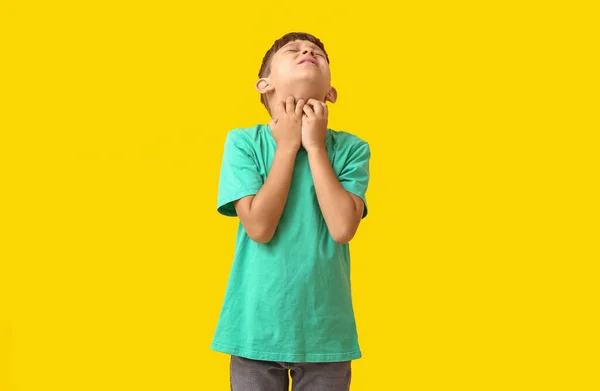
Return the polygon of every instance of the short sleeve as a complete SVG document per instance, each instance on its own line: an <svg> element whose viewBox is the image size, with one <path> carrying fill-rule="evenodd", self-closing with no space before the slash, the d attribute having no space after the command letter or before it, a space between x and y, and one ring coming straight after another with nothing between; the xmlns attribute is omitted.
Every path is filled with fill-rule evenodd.
<svg viewBox="0 0 600 391"><path fill-rule="evenodd" d="M228 133L225 143L219 180L218 193L218 200L217 211L226 216L237 216L234 205L234 201L250 195L255 195L260 189L263 184L263 180L258 168L250 143L245 139L243 134L239 131L233 130Z"/></svg>
<svg viewBox="0 0 600 391"><path fill-rule="evenodd" d="M345 190L359 197L363 200L364 204L363 218L367 216L368 212L366 197L366 193L370 179L369 166L371 154L369 144L364 141L350 153L348 158L338 176L339 181Z"/></svg>

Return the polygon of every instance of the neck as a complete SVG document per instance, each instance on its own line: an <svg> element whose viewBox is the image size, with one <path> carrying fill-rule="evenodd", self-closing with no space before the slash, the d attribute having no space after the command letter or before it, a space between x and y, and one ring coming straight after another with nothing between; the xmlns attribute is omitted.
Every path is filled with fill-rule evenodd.
<svg viewBox="0 0 600 391"><path fill-rule="evenodd" d="M307 101L310 99L314 99L320 101L324 101L325 95L317 91L315 91L314 87L307 86L303 88L301 87L287 90L275 91L269 99L270 104L278 104L286 101L287 97L293 96L296 103L300 99Z"/></svg>

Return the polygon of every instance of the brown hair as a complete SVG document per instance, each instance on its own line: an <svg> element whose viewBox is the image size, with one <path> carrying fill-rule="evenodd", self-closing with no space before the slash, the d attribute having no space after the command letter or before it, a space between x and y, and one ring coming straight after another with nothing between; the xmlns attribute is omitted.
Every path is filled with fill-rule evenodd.
<svg viewBox="0 0 600 391"><path fill-rule="evenodd" d="M329 64L329 58L322 42L317 38L311 34L300 32L292 32L286 34L274 42L271 48L268 50L263 58L258 77L263 78L269 76L271 69L271 60L277 51L290 42L298 40L305 40L311 42L321 49L324 53L327 61ZM265 93L260 95L260 99L264 106L269 110Z"/></svg>

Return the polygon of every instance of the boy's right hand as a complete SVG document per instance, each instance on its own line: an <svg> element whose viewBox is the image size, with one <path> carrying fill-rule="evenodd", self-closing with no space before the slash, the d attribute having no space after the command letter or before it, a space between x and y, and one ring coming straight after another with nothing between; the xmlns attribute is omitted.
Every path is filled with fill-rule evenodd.
<svg viewBox="0 0 600 391"><path fill-rule="evenodd" d="M273 119L269 124L278 148L288 148L297 152L302 144L302 123L303 109L305 102L302 98L295 103L294 96L289 96L286 101L275 105Z"/></svg>

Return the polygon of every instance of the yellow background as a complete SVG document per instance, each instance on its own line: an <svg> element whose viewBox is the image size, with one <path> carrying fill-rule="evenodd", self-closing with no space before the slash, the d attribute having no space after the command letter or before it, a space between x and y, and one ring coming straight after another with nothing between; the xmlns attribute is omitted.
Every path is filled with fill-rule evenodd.
<svg viewBox="0 0 600 391"><path fill-rule="evenodd" d="M0 391L91 390L228 390L228 356L208 350L220 308L233 252L236 221L216 214L216 193L222 148L227 130L269 121L253 87L262 57L274 40L288 31L309 31L323 40L331 58L332 80L339 92L339 102L330 107L330 127L352 132L369 141L372 151L372 178L368 196L370 211L353 242L353 292L363 358L353 363L353 390L600 390L598 302L598 68L598 12L584 2L367 2L354 5L340 1L217 2L181 1L1 1L0 6L0 181L1 190L0 285Z"/></svg>

